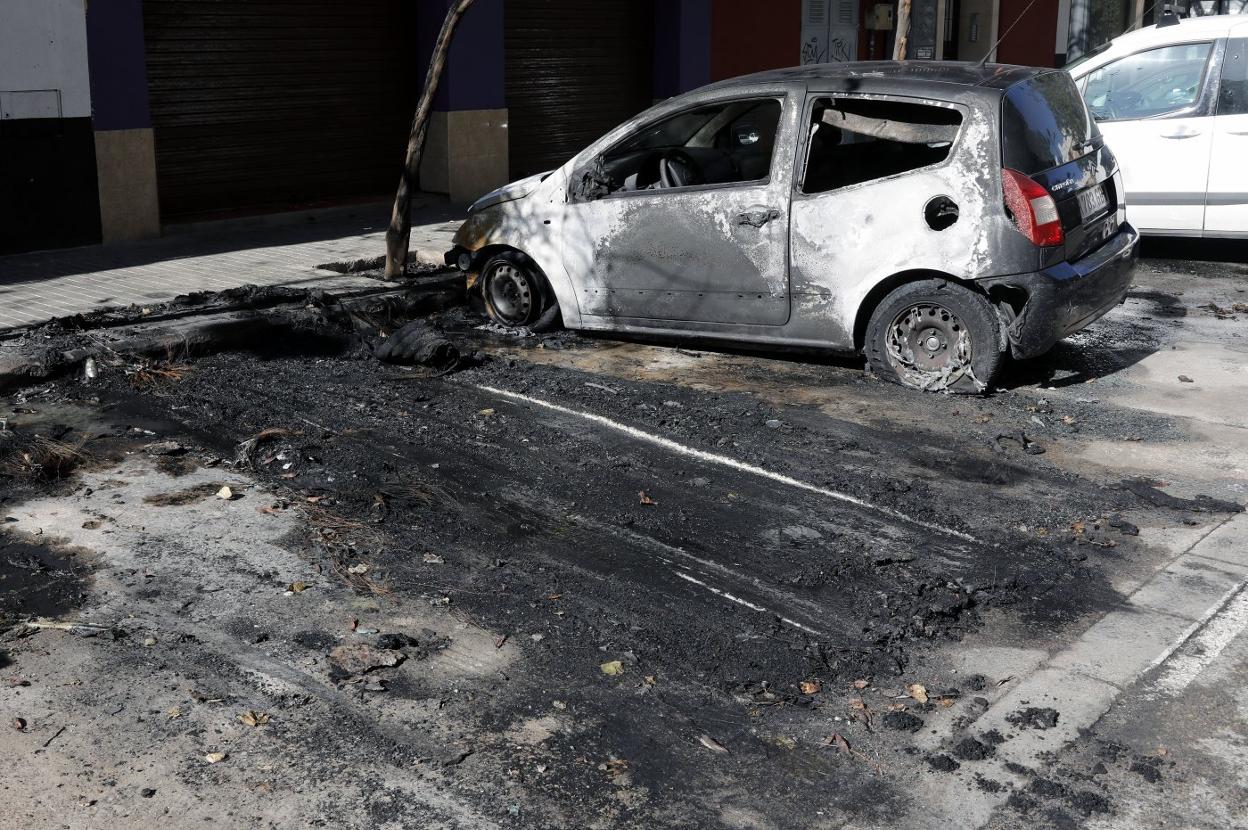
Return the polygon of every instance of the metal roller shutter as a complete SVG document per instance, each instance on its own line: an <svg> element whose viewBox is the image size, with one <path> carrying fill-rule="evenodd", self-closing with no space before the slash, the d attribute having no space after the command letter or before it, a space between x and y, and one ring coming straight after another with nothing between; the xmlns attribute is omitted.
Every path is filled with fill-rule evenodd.
<svg viewBox="0 0 1248 830"><path fill-rule="evenodd" d="M164 219L323 204L386 193L397 184L415 92L416 59L403 41L413 36L414 17L406 0L143 0L148 79L155 138L160 205Z"/></svg>
<svg viewBox="0 0 1248 830"><path fill-rule="evenodd" d="M509 114L509 152L512 177L516 178L555 168L616 125L652 104L653 3L646 0L507 0L505 5L506 91Z"/></svg>

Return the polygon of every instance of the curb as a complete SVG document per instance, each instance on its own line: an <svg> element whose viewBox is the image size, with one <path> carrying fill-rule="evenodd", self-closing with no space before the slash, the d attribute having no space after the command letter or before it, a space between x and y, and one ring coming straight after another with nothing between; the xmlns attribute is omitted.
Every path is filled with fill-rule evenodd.
<svg viewBox="0 0 1248 830"><path fill-rule="evenodd" d="M949 749L957 739L996 730L1011 737L993 756L968 769L964 777L943 779L940 785L947 790L961 783L967 790L959 795L958 827L983 827L1008 796L1008 789L990 793L977 788L971 774L1020 785L1042 773L1059 752L1100 721L1125 693L1138 697L1173 693L1157 684L1171 668L1171 658L1218 618L1236 598L1248 590L1248 551L1239 542L1248 523L1248 514L1231 514L1222 519L1123 599L1122 605L1095 622L1068 647L1042 658L1032 671L1015 680L1011 688L968 724L947 733L933 733L922 743L923 750L934 753ZM1061 713L1055 725L1041 730L1025 729L1010 722L1010 714L1027 707L1052 707ZM1175 683L1189 681L1202 666L1191 660L1192 666Z"/></svg>

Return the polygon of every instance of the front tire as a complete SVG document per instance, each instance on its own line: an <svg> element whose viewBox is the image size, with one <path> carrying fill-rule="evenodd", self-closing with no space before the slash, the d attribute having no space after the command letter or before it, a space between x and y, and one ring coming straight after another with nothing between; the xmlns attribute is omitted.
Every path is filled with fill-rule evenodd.
<svg viewBox="0 0 1248 830"><path fill-rule="evenodd" d="M961 286L944 280L930 279L902 285L888 294L873 312L866 332L865 351L871 370L885 379L924 391L970 394L984 391L993 384L1005 361L1002 324L988 298Z"/></svg>
<svg viewBox="0 0 1248 830"><path fill-rule="evenodd" d="M482 268L481 289L487 315L496 323L511 328L527 328L541 332L557 327L560 319L558 303L542 272L530 258L517 251L505 251L491 257Z"/></svg>

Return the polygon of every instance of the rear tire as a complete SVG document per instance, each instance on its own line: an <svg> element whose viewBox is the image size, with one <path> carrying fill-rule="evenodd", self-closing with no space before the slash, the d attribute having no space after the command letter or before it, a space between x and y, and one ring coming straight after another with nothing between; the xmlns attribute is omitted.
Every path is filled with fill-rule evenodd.
<svg viewBox="0 0 1248 830"><path fill-rule="evenodd" d="M514 250L499 253L490 258L482 268L481 289L487 314L493 322L511 328L527 328L539 332L551 330L560 325L561 317L558 302L540 268L525 254Z"/></svg>
<svg viewBox="0 0 1248 830"><path fill-rule="evenodd" d="M954 283L936 278L902 285L887 295L875 309L868 325L864 346L870 369L885 379L913 388L928 391L969 394L985 391L994 383L1005 361L1002 324L988 298Z"/></svg>

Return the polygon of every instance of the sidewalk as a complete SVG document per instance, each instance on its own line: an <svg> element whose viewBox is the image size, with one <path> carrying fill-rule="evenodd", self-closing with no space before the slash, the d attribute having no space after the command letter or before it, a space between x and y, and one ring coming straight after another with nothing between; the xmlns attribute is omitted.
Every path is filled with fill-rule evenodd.
<svg viewBox="0 0 1248 830"><path fill-rule="evenodd" d="M379 257L385 252L384 236L389 217L389 205L369 204L316 212L216 222L175 230L159 239L121 245L95 246L0 257L0 330L39 323L49 318L93 311L104 307L163 302L188 292L221 290L246 284L338 288L377 284L368 278L321 269L319 265ZM412 259L439 264L460 221L460 212L445 201L428 197L414 209L411 241Z"/></svg>

